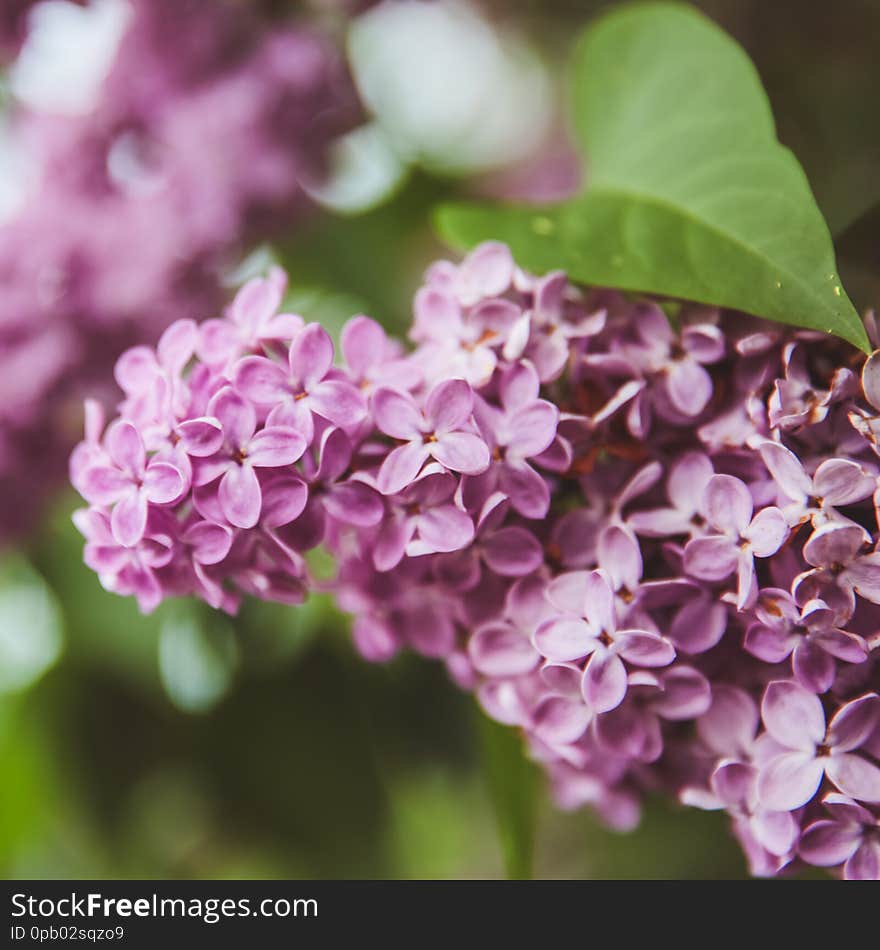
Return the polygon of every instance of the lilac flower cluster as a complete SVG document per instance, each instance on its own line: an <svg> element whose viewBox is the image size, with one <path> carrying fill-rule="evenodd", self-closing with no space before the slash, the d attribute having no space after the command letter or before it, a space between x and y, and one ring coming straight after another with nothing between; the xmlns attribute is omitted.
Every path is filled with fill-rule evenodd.
<svg viewBox="0 0 880 950"><path fill-rule="evenodd" d="M39 494L63 481L64 459L75 439L71 426L84 393L97 391L120 349L139 341L152 341L177 316L203 317L221 306L221 274L250 243L298 220L307 203L303 185L320 175L329 143L356 120L355 98L337 54L320 38L298 28L270 25L246 5L217 0L196 3L173 0L126 0L132 15L94 108L85 115L60 115L17 106L10 116L10 137L25 154L36 179L20 211L0 229L0 539L26 528Z"/></svg>
<svg viewBox="0 0 880 950"><path fill-rule="evenodd" d="M561 807L592 806L615 828L634 826L643 794L660 789L695 807L727 810L755 875L773 874L802 863L835 868L848 878L880 878L880 529L880 350L867 361L846 344L703 307L685 306L668 316L656 302L572 286L561 272L535 278L516 267L506 246L489 242L459 264L436 263L416 297L409 355L366 316L354 317L342 331L340 366L325 330L280 311L284 280L279 271L245 286L221 321L174 323L154 351L141 347L123 355L115 373L126 397L107 430L93 407L86 437L72 458L72 481L91 505L75 517L86 539L86 559L109 590L136 596L147 611L168 595L193 594L229 611L247 594L296 604L317 582L309 576L305 553L322 542L337 558L336 597L352 615L356 646L368 660L386 661L404 647L443 660L457 684L473 690L489 716L522 730L531 755L546 767Z"/></svg>

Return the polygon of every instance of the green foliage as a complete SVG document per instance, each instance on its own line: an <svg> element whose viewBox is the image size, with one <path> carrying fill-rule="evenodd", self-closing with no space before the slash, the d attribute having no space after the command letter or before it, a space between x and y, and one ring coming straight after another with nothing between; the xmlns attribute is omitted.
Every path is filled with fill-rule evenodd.
<svg viewBox="0 0 880 950"><path fill-rule="evenodd" d="M531 879L533 871L539 783L536 768L526 757L520 735L508 726L501 725L479 714L483 753L484 769L495 814L506 872L509 879Z"/></svg>
<svg viewBox="0 0 880 950"><path fill-rule="evenodd" d="M574 199L549 207L447 205L438 214L439 229L450 242L466 248L490 237L508 242L520 263L539 272L562 267L577 281L672 296L738 309L781 322L834 333L863 348L868 346L864 331L838 277L830 235L801 168L791 152L778 143L769 103L753 65L739 46L697 11L679 4L651 3L624 6L599 19L583 36L575 53L572 77L572 123L576 141L586 160L588 188Z"/></svg>

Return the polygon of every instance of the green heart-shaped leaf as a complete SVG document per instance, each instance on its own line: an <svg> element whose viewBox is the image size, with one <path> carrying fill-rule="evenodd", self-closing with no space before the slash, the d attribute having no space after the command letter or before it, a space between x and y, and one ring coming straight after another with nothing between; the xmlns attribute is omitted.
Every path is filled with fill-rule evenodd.
<svg viewBox="0 0 880 950"><path fill-rule="evenodd" d="M573 126L577 142L587 159L587 191L568 201L548 207L450 205L439 209L437 226L451 243L465 248L489 238L507 241L521 264L533 270L563 269L580 282L673 296L742 310L788 324L834 333L863 348L868 348L864 329L840 282L829 232L797 159L777 141L770 104L746 52L707 19L687 6L661 3L628 5L605 16L585 32L576 50L573 74Z"/></svg>

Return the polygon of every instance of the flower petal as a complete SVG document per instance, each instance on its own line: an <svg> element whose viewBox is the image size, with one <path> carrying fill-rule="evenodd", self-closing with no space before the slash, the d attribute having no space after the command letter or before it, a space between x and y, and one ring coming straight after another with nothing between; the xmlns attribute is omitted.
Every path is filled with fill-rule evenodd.
<svg viewBox="0 0 880 950"><path fill-rule="evenodd" d="M235 387L243 396L258 405L270 406L292 392L286 369L272 360L259 356L248 356L238 362L235 367L233 377Z"/></svg>
<svg viewBox="0 0 880 950"><path fill-rule="evenodd" d="M464 432L445 432L436 442L430 443L427 447L430 454L448 469L466 474L479 474L488 468L491 460L489 450L485 443L479 436Z"/></svg>
<svg viewBox="0 0 880 950"><path fill-rule="evenodd" d="M847 823L829 820L822 820L811 823L804 831L798 844L798 854L809 864L820 867L831 867L842 863L855 853L862 841L862 828L857 824Z"/></svg>
<svg viewBox="0 0 880 950"><path fill-rule="evenodd" d="M592 712L580 701L552 695L543 700L533 712L533 728L537 737L551 745L564 745L577 741L584 733L592 718Z"/></svg>
<svg viewBox="0 0 880 950"><path fill-rule="evenodd" d="M106 465L97 464L86 468L80 475L78 479L77 488L85 499L92 504L101 505L111 505L132 489L132 480L117 468Z"/></svg>
<svg viewBox="0 0 880 950"><path fill-rule="evenodd" d="M160 461L152 461L147 467L144 473L143 486L147 499L154 504L162 505L176 502L188 489L188 481L175 465Z"/></svg>
<svg viewBox="0 0 880 950"><path fill-rule="evenodd" d="M757 785L758 798L765 808L781 811L791 811L804 805L812 799L819 787L825 770L822 761L805 752L789 752L774 757L762 767L759 773Z"/></svg>
<svg viewBox="0 0 880 950"><path fill-rule="evenodd" d="M121 498L114 507L111 516L111 528L113 536L118 543L126 547L133 547L143 538L147 519L147 500L141 491L133 490Z"/></svg>
<svg viewBox="0 0 880 950"><path fill-rule="evenodd" d="M775 680L767 686L761 706L761 716L768 731L775 740L788 748L810 753L825 739L825 714L818 696L791 680Z"/></svg>
<svg viewBox="0 0 880 950"><path fill-rule="evenodd" d="M188 455L198 458L208 457L220 450L223 440L223 431L219 420L209 417L201 417L184 421L178 426L177 431L182 448Z"/></svg>
<svg viewBox="0 0 880 950"><path fill-rule="evenodd" d="M326 330L318 323L309 323L299 332L293 341L289 355L289 363L291 374L303 391L310 392L326 376L333 363L334 351L332 340Z"/></svg>
<svg viewBox="0 0 880 950"><path fill-rule="evenodd" d="M130 422L124 419L118 419L110 425L105 436L105 446L113 462L120 468L134 476L139 477L143 471L146 463L146 454L144 444L140 434L135 426Z"/></svg>
<svg viewBox="0 0 880 950"><path fill-rule="evenodd" d="M828 777L840 791L858 801L872 803L880 802L880 767L855 753L844 752L840 754L833 754L825 760L825 770Z"/></svg>
<svg viewBox="0 0 880 950"><path fill-rule="evenodd" d="M850 751L861 746L880 724L880 697L875 693L869 693L847 703L836 712L828 725L828 743L837 751Z"/></svg>
<svg viewBox="0 0 880 950"><path fill-rule="evenodd" d="M433 431L439 435L459 429L467 422L473 412L474 398L473 391L468 383L462 379L451 379L440 383L432 390L425 404L425 414Z"/></svg>
<svg viewBox="0 0 880 950"><path fill-rule="evenodd" d="M590 627L582 620L575 617L556 617L543 622L534 633L534 645L544 657L557 662L564 662L580 658L592 652L598 643Z"/></svg>
<svg viewBox="0 0 880 950"><path fill-rule="evenodd" d="M699 363L692 359L685 358L674 362L668 367L666 378L666 389L672 403L678 411L688 416L697 416L704 410L712 395L713 388L711 376Z"/></svg>
<svg viewBox="0 0 880 950"><path fill-rule="evenodd" d="M485 561L494 572L505 577L521 577L533 572L543 563L544 555L543 548L533 533L517 526L509 526L494 532L483 540L482 549Z"/></svg>
<svg viewBox="0 0 880 950"><path fill-rule="evenodd" d="M385 495L394 494L400 491L413 481L427 459L429 455L427 447L419 440L398 447L392 450L383 462L378 474L377 483L380 492Z"/></svg>
<svg viewBox="0 0 880 950"><path fill-rule="evenodd" d="M526 637L507 623L489 623L477 630L468 642L468 653L476 669L487 676L500 677L517 676L530 672L538 663L541 657Z"/></svg>
<svg viewBox="0 0 880 950"><path fill-rule="evenodd" d="M684 569L693 576L708 581L720 581L726 578L737 569L739 563L738 550L728 537L720 535L692 539L686 546L684 552Z"/></svg>
<svg viewBox="0 0 880 950"><path fill-rule="evenodd" d="M778 551L789 535L789 527L783 514L777 507L767 507L758 513L744 533L744 537L750 541L752 553L758 557L768 557Z"/></svg>
<svg viewBox="0 0 880 950"><path fill-rule="evenodd" d="M280 426L269 426L256 433L247 445L247 458L252 466L260 468L274 468L292 464L302 456L306 448L306 440L301 433L292 428Z"/></svg>
<svg viewBox="0 0 880 950"><path fill-rule="evenodd" d="M703 509L708 520L717 530L732 536L742 535L751 521L753 509L752 497L746 485L739 479L729 475L713 475L707 484L703 497Z"/></svg>
<svg viewBox="0 0 880 950"><path fill-rule="evenodd" d="M422 416L412 398L408 395L387 387L378 387L371 397L371 410L377 427L380 431L393 438L408 440L421 436L423 423Z"/></svg>
<svg viewBox="0 0 880 950"><path fill-rule="evenodd" d="M347 381L331 379L322 382L312 388L308 401L311 409L321 417L340 427L354 427L366 417L367 408L364 397L356 387Z"/></svg>
<svg viewBox="0 0 880 950"><path fill-rule="evenodd" d="M582 682L582 691L585 701L590 708L597 713L607 712L618 707L625 697L627 689L627 676L624 664L616 654L606 649L600 649L592 654L587 663Z"/></svg>
<svg viewBox="0 0 880 950"><path fill-rule="evenodd" d="M237 449L246 445L254 433L257 423L256 413L252 405L230 386L226 386L213 396L208 405L208 415L216 417L222 426L224 437L231 446Z"/></svg>
<svg viewBox="0 0 880 950"><path fill-rule="evenodd" d="M260 517L262 498L260 485L252 466L247 464L230 466L221 480L219 487L219 501L225 516L230 523L241 528L250 528L256 525Z"/></svg>

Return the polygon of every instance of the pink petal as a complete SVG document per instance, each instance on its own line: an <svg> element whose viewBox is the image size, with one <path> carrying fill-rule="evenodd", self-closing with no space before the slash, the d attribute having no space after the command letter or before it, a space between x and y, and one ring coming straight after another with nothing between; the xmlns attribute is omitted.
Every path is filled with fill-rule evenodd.
<svg viewBox="0 0 880 950"><path fill-rule="evenodd" d="M201 324L197 352L200 358L208 365L214 367L221 366L237 353L239 346L239 341L236 329L227 319L210 319Z"/></svg>
<svg viewBox="0 0 880 950"><path fill-rule="evenodd" d="M744 754L751 748L759 723L759 714L756 704L746 692L738 687L720 684L713 687L711 706L707 712L697 720L697 730L700 737L711 750L721 755L739 756Z"/></svg>
<svg viewBox="0 0 880 950"><path fill-rule="evenodd" d="M610 633L616 629L616 621L614 605L614 594L605 571L597 570L588 573L584 581L585 585L585 602L582 608L583 615L604 631Z"/></svg>
<svg viewBox="0 0 880 950"><path fill-rule="evenodd" d="M591 655L584 672L582 683L582 692L587 705L597 713L606 712L619 706L626 694L627 686L627 676L624 664L616 654L602 648Z"/></svg>
<svg viewBox="0 0 880 950"><path fill-rule="evenodd" d="M595 638L591 629L584 621L574 617L560 617L547 620L538 627L534 634L534 645L543 656L555 662L565 662L583 657L595 650L598 642Z"/></svg>
<svg viewBox="0 0 880 950"><path fill-rule="evenodd" d="M512 462L508 460L497 466L499 488L508 498L512 507L524 517L534 519L543 519L548 513L550 502L550 489L545 479L526 462Z"/></svg>
<svg viewBox="0 0 880 950"><path fill-rule="evenodd" d="M818 789L825 770L822 761L805 752L789 752L775 757L763 766L758 777L757 789L759 800L765 808L781 811L791 811L804 805L812 799Z"/></svg>
<svg viewBox="0 0 880 950"><path fill-rule="evenodd" d="M669 632L669 638L679 650L692 654L700 653L710 649L720 641L726 630L728 621L727 610L724 604L709 602L708 598L702 596L692 599L675 614Z"/></svg>
<svg viewBox="0 0 880 950"><path fill-rule="evenodd" d="M577 571L562 574L555 577L547 587L546 596L550 603L559 611L577 616L583 616L586 601L588 592L592 592L592 586L588 582L588 571Z"/></svg>
<svg viewBox="0 0 880 950"><path fill-rule="evenodd" d="M751 824L752 831L759 843L772 854L781 857L789 855L798 839L800 829L797 821L791 813L784 811L773 811L761 810L753 816Z"/></svg>
<svg viewBox="0 0 880 950"><path fill-rule="evenodd" d="M440 383L432 390L425 404L425 414L433 429L438 435L459 429L468 421L473 410L473 391L468 383L462 379L451 379Z"/></svg>
<svg viewBox="0 0 880 950"><path fill-rule="evenodd" d="M792 658L792 668L796 678L805 688L817 694L823 694L830 688L833 682L836 670L834 659L816 644L807 640L798 646L794 651Z"/></svg>
<svg viewBox="0 0 880 950"><path fill-rule="evenodd" d="M559 413L555 406L545 400L538 400L512 414L509 421L511 435L507 442L509 456L525 459L539 455L551 445L556 435Z"/></svg>
<svg viewBox="0 0 880 950"><path fill-rule="evenodd" d="M575 742L583 735L592 718L592 713L582 702L560 697L548 697L537 706L533 714L533 729L539 738L551 745L563 745Z"/></svg>
<svg viewBox="0 0 880 950"><path fill-rule="evenodd" d="M176 466L169 463L158 461L152 461L144 472L143 486L147 499L154 504L169 504L178 500L188 488L187 480Z"/></svg>
<svg viewBox="0 0 880 950"><path fill-rule="evenodd" d="M250 329L255 329L272 316L280 305L285 285L285 280L275 279L275 274L265 278L258 277L250 280L239 289L230 307L231 318L237 323Z"/></svg>
<svg viewBox="0 0 880 950"><path fill-rule="evenodd" d="M290 374L304 391L311 392L314 386L323 380L333 363L334 351L332 340L324 328L318 323L310 323L303 328L293 341L289 355Z"/></svg>
<svg viewBox="0 0 880 950"><path fill-rule="evenodd" d="M816 746L824 740L826 728L825 717L821 702L817 696L794 681L778 680L770 683L766 688L761 706L762 719L769 733L783 746L812 754Z"/></svg>
<svg viewBox="0 0 880 950"><path fill-rule="evenodd" d="M598 559L601 566L610 575L612 586L617 590L622 589L635 592L642 577L643 565L639 543L630 531L620 525L611 524L600 533L598 541Z"/></svg>
<svg viewBox="0 0 880 950"><path fill-rule="evenodd" d="M751 543L751 548L754 555L758 557L767 557L776 552L782 546L789 534L788 524L782 512L777 507L767 507L758 513L752 521L744 535Z"/></svg>
<svg viewBox="0 0 880 950"><path fill-rule="evenodd" d="M686 546L684 552L684 567L687 573L704 580L713 581L723 580L736 570L739 562L738 549L727 537L719 535L693 539Z"/></svg>
<svg viewBox="0 0 880 950"><path fill-rule="evenodd" d="M496 573L505 577L520 577L532 573L543 563L544 553L541 544L533 534L525 529L517 526L509 526L494 532L483 541L482 549L484 558L488 566Z"/></svg>
<svg viewBox="0 0 880 950"><path fill-rule="evenodd" d="M842 524L831 522L822 525L813 533L804 545L803 554L807 562L814 567L830 566L834 564L848 564L857 553L864 542L870 539L863 528L854 524Z"/></svg>
<svg viewBox="0 0 880 950"><path fill-rule="evenodd" d="M858 463L844 459L829 459L822 463L817 470L814 478L815 494L822 498L827 505L842 506L851 504L869 497L876 490L877 478L865 471Z"/></svg>
<svg viewBox="0 0 880 950"><path fill-rule="evenodd" d="M203 521L191 526L184 534L182 540L193 549L193 558L201 564L210 565L219 563L224 560L230 549L233 538L232 532L224 526Z"/></svg>
<svg viewBox="0 0 880 950"><path fill-rule="evenodd" d="M267 358L259 356L248 356L238 362L235 367L233 378L236 389L245 397L258 405L271 406L289 394L291 389L287 373L284 368L277 363Z"/></svg>
<svg viewBox="0 0 880 950"><path fill-rule="evenodd" d="M813 494L813 485L812 480L806 473L798 458L790 450L778 443L768 440L758 446L761 457L779 488L793 501L804 499Z"/></svg>
<svg viewBox="0 0 880 950"><path fill-rule="evenodd" d="M417 517L418 533L421 540L432 552L449 552L458 550L468 545L474 538L474 525L470 516L451 504L437 506L424 512Z"/></svg>
<svg viewBox="0 0 880 950"><path fill-rule="evenodd" d="M675 650L672 644L658 634L641 630L620 630L615 637L615 644L620 655L629 662L636 665L651 667L659 667L666 666L675 659Z"/></svg>
<svg viewBox="0 0 880 950"><path fill-rule="evenodd" d="M253 467L274 468L292 464L302 456L306 448L306 441L301 433L291 428L279 426L270 426L256 433L247 445L247 459Z"/></svg>
<svg viewBox="0 0 880 950"><path fill-rule="evenodd" d="M486 676L505 677L522 675L534 669L541 658L527 638L515 629L505 623L490 623L477 630L468 642L468 652L475 668Z"/></svg>
<svg viewBox="0 0 880 950"><path fill-rule="evenodd" d="M540 387L540 381L537 373L531 363L525 361L512 363L503 373L499 382L499 395L502 406L506 412L512 412L523 407L527 407L538 399Z"/></svg>
<svg viewBox="0 0 880 950"><path fill-rule="evenodd" d="M193 320L183 319L174 322L163 332L157 345L157 351L158 361L162 367L175 376L180 374L195 352L199 334L198 326Z"/></svg>
<svg viewBox="0 0 880 950"><path fill-rule="evenodd" d="M880 880L880 839L868 837L863 842L859 848L846 863L844 869L844 879L849 880L860 880L875 881Z"/></svg>
<svg viewBox="0 0 880 950"><path fill-rule="evenodd" d="M131 394L138 394L147 392L154 383L159 370L155 352L148 346L141 345L129 348L118 359L114 368L114 376L121 389L125 392Z"/></svg>
<svg viewBox="0 0 880 950"><path fill-rule="evenodd" d="M667 368L666 389L670 399L675 408L685 415L692 416L698 415L704 410L712 395L713 387L711 377L705 369L694 360L685 358L674 362Z"/></svg>
<svg viewBox="0 0 880 950"><path fill-rule="evenodd" d="M700 452L688 452L671 468L667 488L670 501L679 511L692 513L696 510L714 471L712 463L706 455Z"/></svg>
<svg viewBox="0 0 880 950"><path fill-rule="evenodd" d="M372 554L373 563L377 571L383 572L393 569L403 558L407 544L414 531L414 519L393 517L385 520L374 542Z"/></svg>
<svg viewBox="0 0 880 950"><path fill-rule="evenodd" d="M359 527L371 527L381 522L384 512L384 505L380 495L370 486L358 481L349 481L335 485L324 497L324 505L328 513L339 521Z"/></svg>
<svg viewBox="0 0 880 950"><path fill-rule="evenodd" d="M754 656L768 663L780 663L790 655L794 645L792 640L787 633L777 628L769 627L763 624L757 623L747 629L743 642L744 648Z"/></svg>
<svg viewBox="0 0 880 950"><path fill-rule="evenodd" d="M118 543L126 547L134 547L142 538L146 527L147 515L147 500L140 491L132 490L118 501L111 514L111 527L113 536Z"/></svg>
<svg viewBox="0 0 880 950"><path fill-rule="evenodd" d="M243 447L248 443L256 428L257 420L256 413L252 405L248 402L231 387L225 387L212 397L208 405L207 415L217 417L222 427L225 439L236 449Z"/></svg>
<svg viewBox="0 0 880 950"><path fill-rule="evenodd" d="M861 597L875 604L880 604L880 551L859 557L847 570L846 576L856 593Z"/></svg>
<svg viewBox="0 0 880 950"><path fill-rule="evenodd" d="M146 462L146 454L144 444L139 432L133 424L123 419L119 419L110 425L105 436L105 446L111 458L117 466L135 476L140 476L144 469Z"/></svg>
<svg viewBox="0 0 880 950"><path fill-rule="evenodd" d="M713 476L708 482L703 497L703 509L708 520L715 528L724 533L735 537L744 533L752 518L753 506L752 496L743 482L731 476L722 474Z"/></svg>
<svg viewBox="0 0 880 950"><path fill-rule="evenodd" d="M509 248L505 245L497 242L485 242L472 251L459 266L455 281L456 293L463 304L468 305L476 303L480 298L498 296L507 290L513 278L514 264Z"/></svg>
<svg viewBox="0 0 880 950"><path fill-rule="evenodd" d="M217 452L223 444L223 432L219 420L208 417L202 417L185 421L178 426L177 430L182 448L188 455L199 458L207 457Z"/></svg>
<svg viewBox="0 0 880 950"><path fill-rule="evenodd" d="M480 437L466 432L447 432L426 447L430 454L448 469L466 474L479 474L488 468L491 460L488 448Z"/></svg>
<svg viewBox="0 0 880 950"><path fill-rule="evenodd" d="M376 425L380 431L394 438L408 440L421 436L423 419L412 397L386 387L380 387L372 394L371 409Z"/></svg>
<svg viewBox="0 0 880 950"><path fill-rule="evenodd" d="M867 400L875 409L880 410L880 350L873 352L864 365L862 371L862 384L865 396Z"/></svg>
<svg viewBox="0 0 880 950"><path fill-rule="evenodd" d="M346 363L358 379L364 378L370 368L379 364L384 360L388 345L384 329L376 321L366 316L360 315L352 318L343 327L340 337L341 350Z"/></svg>
<svg viewBox="0 0 880 950"><path fill-rule="evenodd" d="M255 526L259 520L262 500L260 485L256 475L251 465L231 465L222 478L219 488L219 501L226 518L233 525L243 528L250 528Z"/></svg>
<svg viewBox="0 0 880 950"><path fill-rule="evenodd" d="M827 820L812 822L804 831L798 844L798 853L809 864L821 867L831 867L842 863L855 853L862 841L862 829L859 825Z"/></svg>
<svg viewBox="0 0 880 950"><path fill-rule="evenodd" d="M836 751L850 751L863 745L880 723L880 696L874 693L869 693L847 703L836 712L828 725L828 744L833 746Z"/></svg>
<svg viewBox="0 0 880 950"><path fill-rule="evenodd" d="M828 777L841 792L859 801L871 803L880 802L880 767L855 753L845 752L841 754L833 754L825 760L825 770Z"/></svg>
<svg viewBox="0 0 880 950"><path fill-rule="evenodd" d="M309 398L309 405L315 413L339 427L348 428L355 426L365 418L367 410L366 402L360 391L350 383L343 380L326 380L312 388Z"/></svg>
<svg viewBox="0 0 880 950"><path fill-rule="evenodd" d="M298 518L305 509L308 498L308 486L297 474L278 474L261 486L261 518L264 525L269 528L277 528L289 524Z"/></svg>
<svg viewBox="0 0 880 950"><path fill-rule="evenodd" d="M454 335L460 332L462 320L460 306L449 292L433 287L423 287L417 292L414 303L414 311L416 338L420 340L440 339L447 335Z"/></svg>
<svg viewBox="0 0 880 950"><path fill-rule="evenodd" d="M98 464L85 469L79 477L77 487L85 499L92 504L103 505L109 505L117 501L131 489L132 485L131 478L126 476L116 468Z"/></svg>
<svg viewBox="0 0 880 950"><path fill-rule="evenodd" d="M380 492L385 495L394 494L400 491L412 482L429 456L428 448L420 441L407 443L392 450L383 462L378 474L377 483Z"/></svg>
<svg viewBox="0 0 880 950"><path fill-rule="evenodd" d="M704 675L690 667L676 665L661 676L662 692L652 703L652 709L664 718L673 721L680 721L694 719L702 715L709 709L712 699L712 692L708 681Z"/></svg>

